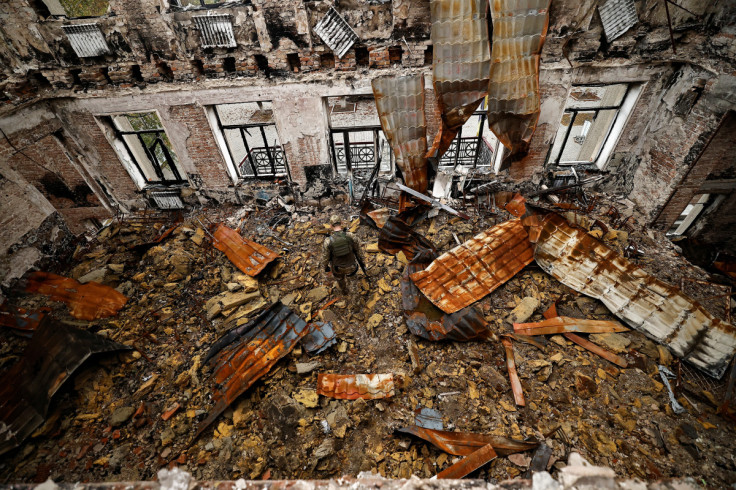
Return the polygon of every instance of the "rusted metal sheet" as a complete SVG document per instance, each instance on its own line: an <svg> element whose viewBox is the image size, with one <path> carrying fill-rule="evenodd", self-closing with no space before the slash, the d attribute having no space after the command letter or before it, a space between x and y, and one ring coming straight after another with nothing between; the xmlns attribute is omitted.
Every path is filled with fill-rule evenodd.
<svg viewBox="0 0 736 490"><path fill-rule="evenodd" d="M471 306L464 308L453 314L446 314L426 298L410 279L410 275L426 267L426 263L419 264L413 262L407 265L401 279L402 304L406 323L408 327L413 334L432 341L447 340L463 341L495 339L495 334L488 328L488 324L481 313L475 308Z"/></svg>
<svg viewBox="0 0 736 490"><path fill-rule="evenodd" d="M525 406L525 401L522 388L515 363L515 359L512 342L507 338L503 337L501 340L505 349L507 369L514 398L516 405L521 406Z"/></svg>
<svg viewBox="0 0 736 490"><path fill-rule="evenodd" d="M411 227L397 217L390 217L385 224L379 233L378 245L379 249L393 255L403 251L406 257L410 260L420 253L433 256L437 253L433 244L426 238L413 231Z"/></svg>
<svg viewBox="0 0 736 490"><path fill-rule="evenodd" d="M427 156L439 159L447 151L458 131L472 115L480 103L487 94L491 61L486 8L488 3L483 0L432 0L431 5L433 57L433 86L441 116L441 127Z"/></svg>
<svg viewBox="0 0 736 490"><path fill-rule="evenodd" d="M214 361L212 378L216 385L212 396L215 404L207 418L202 423L195 438L199 436L233 401L263 376L269 372L276 362L290 352L296 344L308 331L306 322L281 303L277 301L252 321L227 333L218 340L209 351L204 362Z"/></svg>
<svg viewBox="0 0 736 490"><path fill-rule="evenodd" d="M643 333L652 339L668 346L672 352L712 376L721 378L736 350L736 328L732 325L715 318L697 302L687 296L678 289L653 277L597 240L581 229L573 228L562 216L552 213L546 217L535 251L535 258L540 267L565 285L601 301L618 317L631 327Z"/></svg>
<svg viewBox="0 0 736 490"><path fill-rule="evenodd" d="M487 444L463 459L452 465L441 472L437 476L438 479L460 479L464 477L483 466L498 456L491 444Z"/></svg>
<svg viewBox="0 0 736 490"><path fill-rule="evenodd" d="M331 322L325 322L319 321L308 324L307 332L301 341L305 351L311 354L319 354L337 342L336 335Z"/></svg>
<svg viewBox="0 0 736 490"><path fill-rule="evenodd" d="M365 213L372 219L374 223L377 228L382 228L391 215L389 208L381 208L376 210Z"/></svg>
<svg viewBox="0 0 736 490"><path fill-rule="evenodd" d="M572 333L564 333L563 335L569 340L615 364L623 368L628 367L628 362L621 357L597 345L584 338Z"/></svg>
<svg viewBox="0 0 736 490"><path fill-rule="evenodd" d="M114 342L95 334L60 323L47 316L40 322L21 359L0 378L0 455L17 446L44 422L51 399L56 392L73 373L92 354L130 349L130 347Z"/></svg>
<svg viewBox="0 0 736 490"><path fill-rule="evenodd" d="M219 250L225 253L229 260L244 273L253 277L257 275L271 262L277 258L279 254L253 241L241 237L239 233L221 224L216 229L213 235L213 246Z"/></svg>
<svg viewBox="0 0 736 490"><path fill-rule="evenodd" d="M523 441L506 438L501 436L472 433L434 430L416 426L411 426L398 429L399 432L410 434L420 438L432 444L441 450L456 456L468 456L484 446L490 444L498 455L504 456L533 449L539 446L539 442L533 440Z"/></svg>
<svg viewBox="0 0 736 490"><path fill-rule="evenodd" d="M521 218L526 212L525 198L520 194L517 193L505 206L505 208L509 213L518 218Z"/></svg>
<svg viewBox="0 0 736 490"><path fill-rule="evenodd" d="M368 374L344 375L320 373L318 376L317 387L318 394L329 397L339 399L347 399L352 400L360 398L365 399L379 399L394 396L395 392L394 378L392 374Z"/></svg>
<svg viewBox="0 0 736 490"><path fill-rule="evenodd" d="M422 74L403 76L387 76L372 79L372 86L376 105L382 128L394 152L396 163L402 174L405 185L419 192L425 193L428 187L427 172L427 157L426 123L424 109L424 78Z"/></svg>
<svg viewBox="0 0 736 490"><path fill-rule="evenodd" d="M6 305L0 306L0 326L10 328L19 331L22 335L30 337L36 329L47 313L51 312L51 308L44 307L34 310L27 310L23 308L10 307Z"/></svg>
<svg viewBox="0 0 736 490"><path fill-rule="evenodd" d="M558 316L540 322L528 323L514 323L513 326L515 333L526 335L542 335L572 333L601 333L624 332L629 330L619 323L611 321L582 319Z"/></svg>
<svg viewBox="0 0 736 490"><path fill-rule="evenodd" d="M540 113L539 70L540 54L545 39L549 21L549 7L551 0L529 0L522 2L508 2L494 1L490 3L493 26L490 78L488 93L488 123L490 128L505 147L511 150L511 158L514 159L526 153Z"/></svg>
<svg viewBox="0 0 736 490"><path fill-rule="evenodd" d="M28 276L24 292L48 295L52 300L63 302L69 307L71 316L83 320L93 320L115 316L127 301L127 297L110 287L94 282L82 284L73 279L46 272L33 272Z"/></svg>
<svg viewBox="0 0 736 490"><path fill-rule="evenodd" d="M519 220L511 220L495 226L483 232L439 257L425 270L413 273L410 277L426 297L446 313L454 313L489 294L516 274L533 260L533 250L525 230Z"/></svg>

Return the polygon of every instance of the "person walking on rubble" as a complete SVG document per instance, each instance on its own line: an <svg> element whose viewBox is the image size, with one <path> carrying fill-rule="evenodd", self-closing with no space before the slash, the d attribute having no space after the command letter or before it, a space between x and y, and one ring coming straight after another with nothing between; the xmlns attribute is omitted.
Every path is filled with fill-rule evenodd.
<svg viewBox="0 0 736 490"><path fill-rule="evenodd" d="M322 262L325 272L332 272L343 294L348 294L349 290L346 279L347 276L352 276L358 271L359 264L364 271L364 257L362 247L359 238L354 234L344 230L341 218L336 215L330 216L330 223L332 230L332 234L323 241L323 257Z"/></svg>

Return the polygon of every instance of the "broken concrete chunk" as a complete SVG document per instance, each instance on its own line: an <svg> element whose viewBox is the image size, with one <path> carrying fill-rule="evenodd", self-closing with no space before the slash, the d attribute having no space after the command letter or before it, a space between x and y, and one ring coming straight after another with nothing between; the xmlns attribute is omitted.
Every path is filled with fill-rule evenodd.
<svg viewBox="0 0 736 490"><path fill-rule="evenodd" d="M534 297L524 297L511 312L508 319L512 323L523 323L531 317L540 305L540 303L538 299Z"/></svg>
<svg viewBox="0 0 736 490"><path fill-rule="evenodd" d="M265 301L258 291L247 292L245 291L233 292L224 292L208 300L205 306L207 319L210 320L225 311L247 304L257 305Z"/></svg>
<svg viewBox="0 0 736 490"><path fill-rule="evenodd" d="M631 340L621 334L613 333L603 333L599 334L592 334L588 337L591 341L615 353L625 352L631 343Z"/></svg>
<svg viewBox="0 0 736 490"><path fill-rule="evenodd" d="M319 398L317 391L313 389L302 388L297 392L292 395L293 399L305 406L307 408L314 408L318 406Z"/></svg>
<svg viewBox="0 0 736 490"><path fill-rule="evenodd" d="M307 294L306 299L311 302L316 303L321 301L326 298L329 294L329 289L325 286L321 286L310 290Z"/></svg>
<svg viewBox="0 0 736 490"><path fill-rule="evenodd" d="M130 419L135 412L135 408L128 406L116 408L112 414L109 422L112 427L117 427L123 425L126 421Z"/></svg>
<svg viewBox="0 0 736 490"><path fill-rule="evenodd" d="M320 367L321 367L321 363L318 361L314 361L306 363L299 363L299 362L295 364L296 370L298 374L307 374L311 372Z"/></svg>

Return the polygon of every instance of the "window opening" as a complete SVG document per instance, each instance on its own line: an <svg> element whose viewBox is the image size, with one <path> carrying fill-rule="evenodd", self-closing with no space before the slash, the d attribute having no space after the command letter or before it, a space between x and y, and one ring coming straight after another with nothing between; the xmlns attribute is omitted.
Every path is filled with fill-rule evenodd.
<svg viewBox="0 0 736 490"><path fill-rule="evenodd" d="M696 194L685 208L667 233L668 236L679 236L684 234L696 220L703 211L709 202L710 194Z"/></svg>
<svg viewBox="0 0 736 490"><path fill-rule="evenodd" d="M355 49L356 65L358 66L365 67L369 66L369 50L365 47L356 47Z"/></svg>
<svg viewBox="0 0 736 490"><path fill-rule="evenodd" d="M390 64L393 65L400 65L402 61L402 50L401 46L394 46L388 48Z"/></svg>
<svg viewBox="0 0 736 490"><path fill-rule="evenodd" d="M322 68L334 68L335 66L335 59L333 54L331 53L325 53L321 55L320 56L320 64Z"/></svg>
<svg viewBox="0 0 736 490"><path fill-rule="evenodd" d="M236 62L234 57L226 57L223 61L223 70L228 73L235 73L236 71Z"/></svg>
<svg viewBox="0 0 736 490"><path fill-rule="evenodd" d="M432 45L428 45L425 49L424 54L424 66L428 66L432 65L433 61L433 47Z"/></svg>
<svg viewBox="0 0 736 490"><path fill-rule="evenodd" d="M292 72L299 72L301 69L301 63L300 58L298 53L291 53L287 55L287 61Z"/></svg>
<svg viewBox="0 0 736 490"><path fill-rule="evenodd" d="M446 152L439 161L439 169L448 170L459 166L469 168L495 168L496 154L504 148L488 126L487 119L486 104L484 100L462 127Z"/></svg>
<svg viewBox="0 0 736 490"><path fill-rule="evenodd" d="M270 70L267 58L263 55L254 55L254 58L259 71L262 71L266 77L270 77Z"/></svg>

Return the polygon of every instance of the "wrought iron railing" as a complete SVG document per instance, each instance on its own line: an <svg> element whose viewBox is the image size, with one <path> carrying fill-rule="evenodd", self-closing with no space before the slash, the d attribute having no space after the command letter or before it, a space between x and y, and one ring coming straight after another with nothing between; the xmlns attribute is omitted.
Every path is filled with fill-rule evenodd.
<svg viewBox="0 0 736 490"><path fill-rule="evenodd" d="M264 147L251 148L250 153L240 162L239 171L242 176L268 176L286 173L286 162L282 148L278 146L269 146L268 148ZM271 157L274 165L272 169ZM256 167L254 173L252 166ZM269 158L270 151L271 158Z"/></svg>
<svg viewBox="0 0 736 490"><path fill-rule="evenodd" d="M373 142L352 142L351 140L350 145L351 169L372 169L375 164L375 147ZM338 172L347 172L345 149L344 144L335 143L335 157L337 161Z"/></svg>
<svg viewBox="0 0 736 490"><path fill-rule="evenodd" d="M476 137L460 138L459 156L458 153L458 138L454 139L452 143L440 160L439 167L454 167L455 165L472 167L474 166L490 166L492 159L492 151L484 139L481 139L481 144L479 149L478 145L479 139ZM476 152L480 151L476 161Z"/></svg>

